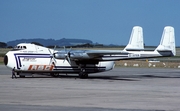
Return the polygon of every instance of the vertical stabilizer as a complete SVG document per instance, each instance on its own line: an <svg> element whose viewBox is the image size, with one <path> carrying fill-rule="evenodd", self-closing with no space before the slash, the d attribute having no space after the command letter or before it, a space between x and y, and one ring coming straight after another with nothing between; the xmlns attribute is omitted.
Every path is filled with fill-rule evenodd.
<svg viewBox="0 0 180 111"><path fill-rule="evenodd" d="M163 52L167 51L171 51L174 57L174 55L176 55L175 40L174 28L170 26L166 26L164 29L161 40L159 46L155 49L160 52L165 51Z"/></svg>
<svg viewBox="0 0 180 111"><path fill-rule="evenodd" d="M124 50L128 51L132 50L131 51L135 50L133 51L138 50L144 50L143 34L143 30L142 27L138 26L134 26L131 33L130 39L128 44L124 49Z"/></svg>

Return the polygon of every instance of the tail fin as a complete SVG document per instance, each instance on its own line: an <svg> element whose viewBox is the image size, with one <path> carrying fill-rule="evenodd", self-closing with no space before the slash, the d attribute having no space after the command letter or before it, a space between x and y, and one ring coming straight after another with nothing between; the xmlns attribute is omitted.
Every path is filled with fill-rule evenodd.
<svg viewBox="0 0 180 111"><path fill-rule="evenodd" d="M142 27L138 26L134 26L131 33L130 39L128 44L124 49L124 50L129 51L144 50L143 34L143 30Z"/></svg>
<svg viewBox="0 0 180 111"><path fill-rule="evenodd" d="M167 51L171 52L172 56L175 56L176 55L175 40L174 28L170 26L166 26L164 29L162 36L161 41L159 45L156 49L156 51L161 52L169 52Z"/></svg>

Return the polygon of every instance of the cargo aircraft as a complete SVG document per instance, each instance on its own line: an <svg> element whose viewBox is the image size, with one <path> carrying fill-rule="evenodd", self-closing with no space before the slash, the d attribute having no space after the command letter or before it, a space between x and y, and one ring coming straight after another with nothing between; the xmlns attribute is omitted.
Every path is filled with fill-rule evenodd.
<svg viewBox="0 0 180 111"><path fill-rule="evenodd" d="M21 43L14 47L11 51L7 52L7 53L4 58L4 63L7 67L12 69L15 68L15 70L20 77L25 77L27 73L31 74L36 73L47 74L47 73L52 75L53 76L57 76L60 74L79 74L80 79L81 78L87 78L89 74L101 72L108 71L113 69L115 65L114 61L134 59L148 58L159 57L164 57L175 56L176 54L175 45L175 41L174 28L170 26L166 26L164 29L160 43L158 47L153 51L144 51L143 32L142 28L139 26L135 26L132 31L128 45L123 49L125 50L82 50L68 49L68 50L64 47L65 48L61 50L51 49L33 44L29 43Z"/></svg>

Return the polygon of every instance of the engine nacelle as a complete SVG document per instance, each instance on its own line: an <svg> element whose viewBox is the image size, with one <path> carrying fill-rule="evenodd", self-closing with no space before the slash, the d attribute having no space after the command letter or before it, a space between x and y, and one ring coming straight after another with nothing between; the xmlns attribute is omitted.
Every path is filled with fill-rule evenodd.
<svg viewBox="0 0 180 111"><path fill-rule="evenodd" d="M81 60L79 59L89 59L93 58L91 57L85 53L81 52L72 52L74 53L70 52L67 53L63 52L56 52L58 53L54 53L54 57L57 59L64 59L68 56L71 60L77 59Z"/></svg>

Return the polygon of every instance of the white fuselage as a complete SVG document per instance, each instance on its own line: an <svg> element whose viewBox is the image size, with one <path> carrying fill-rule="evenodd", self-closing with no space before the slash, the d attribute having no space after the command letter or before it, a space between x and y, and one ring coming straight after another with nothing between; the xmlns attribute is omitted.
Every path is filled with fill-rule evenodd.
<svg viewBox="0 0 180 111"><path fill-rule="evenodd" d="M75 63L77 62L72 61L71 64L65 59L56 59L52 57L51 53L55 51L54 50L32 44L23 43L16 46L19 48L13 49L14 50L8 52L5 57L4 60L6 66L12 69L15 67L16 71L16 72L33 73L74 73L78 74L80 71L79 64ZM87 73L93 73L106 71L110 70L114 68L114 61L101 61L103 62L99 62L96 64L86 64L85 68ZM51 64L54 62L56 64ZM25 46L25 48L22 47Z"/></svg>

